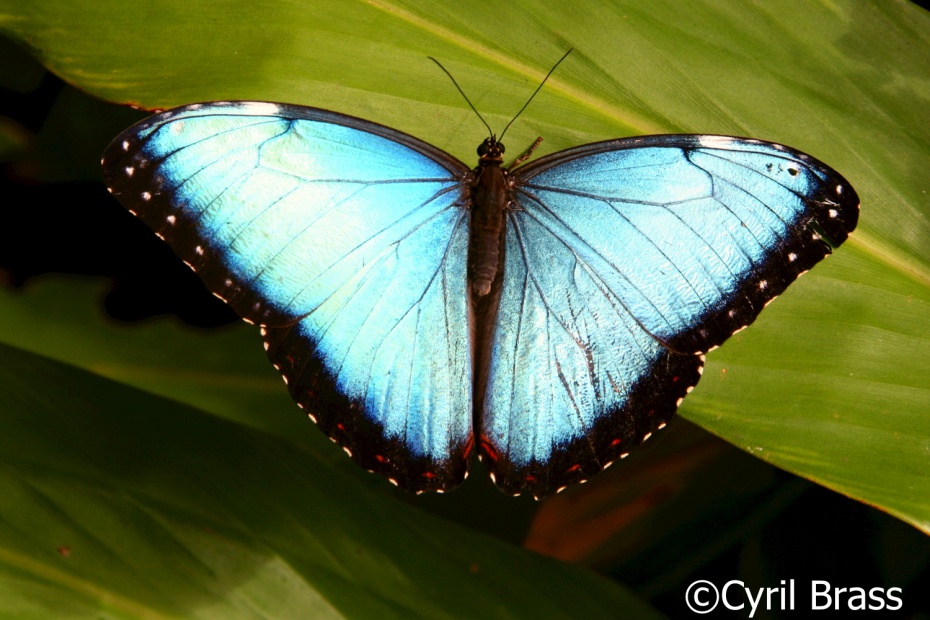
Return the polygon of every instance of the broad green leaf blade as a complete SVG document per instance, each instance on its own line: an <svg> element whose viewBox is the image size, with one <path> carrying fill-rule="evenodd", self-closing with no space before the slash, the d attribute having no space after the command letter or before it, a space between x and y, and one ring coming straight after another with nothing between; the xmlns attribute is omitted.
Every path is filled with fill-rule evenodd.
<svg viewBox="0 0 930 620"><path fill-rule="evenodd" d="M372 493L313 454L267 435L14 348L0 344L0 613L3 617L174 618L288 618L617 617L657 618L654 612L618 586L585 571L514 548Z"/></svg>
<svg viewBox="0 0 930 620"><path fill-rule="evenodd" d="M60 75L93 93L113 100L157 107L217 98L271 99L319 106L362 116L408 131L468 161L482 131L444 76L424 58L430 54L443 60L495 128L503 125L566 47L577 48L508 134L509 144L527 144L541 133L549 150L627 134L672 131L743 134L783 142L813 154L844 173L864 200L860 227L845 246L768 309L756 325L709 358L708 376L681 411L712 431L782 467L890 511L926 530L930 521L930 479L926 473L927 388L912 379L930 364L930 349L921 335L930 332L930 313L907 312L903 299L927 300L930 289L930 206L926 184L930 153L926 132L930 111L930 15L907 2L827 4L668 3L604 2L590 5L518 3L492 7L478 2L449 5L396 2L275 4L224 3L194 4L177 0L140 3L100 2L89 8L59 1L5 0L0 5L0 26Z"/></svg>
<svg viewBox="0 0 930 620"><path fill-rule="evenodd" d="M11 119L0 116L0 162L6 162L14 158L14 156L26 150L30 141L31 137L28 132L17 123Z"/></svg>
<svg viewBox="0 0 930 620"><path fill-rule="evenodd" d="M772 304L753 328L740 333L719 355L709 356L703 389L695 394L687 417L760 458L846 494L874 504L930 533L930 479L927 468L927 450L930 445L930 334L927 323L930 312L930 290L858 248L848 248L840 266L808 275L795 284L798 294ZM790 325L790 338L786 336L782 323ZM751 408L744 405L748 398L754 399Z"/></svg>
<svg viewBox="0 0 930 620"><path fill-rule="evenodd" d="M98 303L105 283L88 279L61 280L47 277L31 283L24 291L0 290L0 336L4 342L90 370L105 377L201 408L229 419L251 425L301 443L309 436L319 445L324 441L293 404L280 377L261 352L261 338L256 330L243 323L209 331L186 328L176 320L152 319L141 325L119 325L104 320Z"/></svg>

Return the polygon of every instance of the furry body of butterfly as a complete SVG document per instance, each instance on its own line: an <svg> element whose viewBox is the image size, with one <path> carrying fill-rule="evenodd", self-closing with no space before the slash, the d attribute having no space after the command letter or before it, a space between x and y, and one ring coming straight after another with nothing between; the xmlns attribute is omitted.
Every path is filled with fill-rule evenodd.
<svg viewBox="0 0 930 620"><path fill-rule="evenodd" d="M503 235L505 223L504 210L511 203L509 186L505 171L502 167L503 153L503 146L495 141L492 137L482 142L482 147L478 149L479 157L478 167L474 172L475 176L472 191L469 248L469 276L472 282L471 290L479 296L486 296L491 290L491 286L497 274L502 268Z"/></svg>

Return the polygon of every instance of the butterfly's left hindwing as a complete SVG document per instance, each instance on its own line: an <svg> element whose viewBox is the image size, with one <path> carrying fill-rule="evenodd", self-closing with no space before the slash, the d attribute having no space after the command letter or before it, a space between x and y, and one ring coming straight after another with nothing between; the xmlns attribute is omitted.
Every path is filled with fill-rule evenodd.
<svg viewBox="0 0 930 620"><path fill-rule="evenodd" d="M585 480L664 426L684 395L698 382L705 353L754 320L764 306L847 237L858 221L858 197L848 182L832 169L804 154L781 145L731 137L667 135L597 143L554 154L513 171L515 207L509 211L499 315L492 342L494 353L480 417L482 451L498 485L506 491L544 496L574 482Z"/></svg>
<svg viewBox="0 0 930 620"><path fill-rule="evenodd" d="M246 320L262 325L268 355L284 376L293 397L332 439L341 444L359 463L414 491L451 489L464 478L471 445L471 358L469 348L466 272L467 212L462 206L466 168L451 157L405 134L368 122L313 108L256 102L195 104L159 114L127 130L112 143L103 157L106 181L113 194L150 226L200 275L208 287Z"/></svg>

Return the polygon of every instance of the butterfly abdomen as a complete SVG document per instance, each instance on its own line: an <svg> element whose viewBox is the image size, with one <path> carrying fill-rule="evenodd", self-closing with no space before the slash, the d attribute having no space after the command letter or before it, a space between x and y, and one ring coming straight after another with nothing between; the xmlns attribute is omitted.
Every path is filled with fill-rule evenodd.
<svg viewBox="0 0 930 620"><path fill-rule="evenodd" d="M497 158L487 158L483 155L477 171L472 191L472 205L468 262L471 287L475 294L484 297L490 292L492 283L500 270L501 256L501 241L505 218L504 211L508 201L508 184L499 158L501 153L497 151Z"/></svg>

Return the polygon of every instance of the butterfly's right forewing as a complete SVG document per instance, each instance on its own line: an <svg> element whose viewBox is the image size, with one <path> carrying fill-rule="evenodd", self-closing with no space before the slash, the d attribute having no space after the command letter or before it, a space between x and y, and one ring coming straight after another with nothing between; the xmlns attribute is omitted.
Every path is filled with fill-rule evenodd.
<svg viewBox="0 0 930 620"><path fill-rule="evenodd" d="M461 163L416 139L375 124L321 110L256 102L193 105L162 113L127 130L111 144L103 159L107 185L118 199L154 229L201 276L209 288L247 320L261 325L268 356L282 373L296 402L361 465L413 490L443 490L463 480L471 447L471 380L466 273L467 211L462 207L467 169Z"/></svg>

